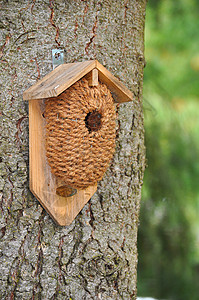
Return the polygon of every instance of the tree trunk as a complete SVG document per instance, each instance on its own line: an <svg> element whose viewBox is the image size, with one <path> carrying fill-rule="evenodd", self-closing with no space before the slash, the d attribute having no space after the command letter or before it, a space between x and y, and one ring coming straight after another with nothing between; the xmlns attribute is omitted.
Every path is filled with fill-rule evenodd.
<svg viewBox="0 0 199 300"><path fill-rule="evenodd" d="M72 299L76 300L89 299L136 299L137 236L138 218L144 167L144 137L142 103L142 91L144 58L143 54L144 24L146 0L105 0L101 1L89 0L70 0L44 1L40 0L24 1L9 0L0 2L1 49L0 47L2 91L0 106L1 128L0 156L1 234L1 273L1 285L0 289L1 299ZM28 104L22 100L22 92L52 70L51 49L59 47L66 49L66 63L71 62L96 59L133 91L135 96L133 102L119 105L116 110L118 116L116 150L113 160L103 179L98 185L98 190L70 226L62 227L56 225L29 190L28 181Z"/></svg>

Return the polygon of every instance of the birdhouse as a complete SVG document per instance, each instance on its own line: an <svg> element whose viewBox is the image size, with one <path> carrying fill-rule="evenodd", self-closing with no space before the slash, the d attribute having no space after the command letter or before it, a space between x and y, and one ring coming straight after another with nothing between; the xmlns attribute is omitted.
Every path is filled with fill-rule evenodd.
<svg viewBox="0 0 199 300"><path fill-rule="evenodd" d="M56 68L23 93L23 100L29 100L29 167L30 189L42 205L56 222L61 226L69 225L97 190L97 182L101 180L109 164L114 152L115 146L115 122L116 116L115 111L114 102L125 102L133 100L133 94L124 85L96 60L74 63L62 64Z"/></svg>

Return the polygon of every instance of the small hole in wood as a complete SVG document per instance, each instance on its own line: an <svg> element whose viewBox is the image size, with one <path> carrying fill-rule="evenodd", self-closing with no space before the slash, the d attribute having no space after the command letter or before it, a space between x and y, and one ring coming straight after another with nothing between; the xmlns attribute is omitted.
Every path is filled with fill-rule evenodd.
<svg viewBox="0 0 199 300"><path fill-rule="evenodd" d="M86 115L85 122L87 129L88 127L89 132L96 131L97 131L101 128L102 122L102 116L100 112L96 110L91 112L90 112Z"/></svg>
<svg viewBox="0 0 199 300"><path fill-rule="evenodd" d="M56 189L56 193L58 196L65 197L70 197L76 194L77 193L77 189L66 186L61 186Z"/></svg>

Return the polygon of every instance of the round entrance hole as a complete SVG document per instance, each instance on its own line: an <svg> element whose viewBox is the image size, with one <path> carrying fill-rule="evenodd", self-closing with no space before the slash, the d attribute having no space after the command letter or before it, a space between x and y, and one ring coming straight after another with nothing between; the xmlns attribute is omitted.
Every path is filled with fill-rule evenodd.
<svg viewBox="0 0 199 300"><path fill-rule="evenodd" d="M95 111L89 112L86 117L85 120L86 127L88 128L89 132L96 131L97 131L101 128L102 122L102 116L100 112L96 110Z"/></svg>

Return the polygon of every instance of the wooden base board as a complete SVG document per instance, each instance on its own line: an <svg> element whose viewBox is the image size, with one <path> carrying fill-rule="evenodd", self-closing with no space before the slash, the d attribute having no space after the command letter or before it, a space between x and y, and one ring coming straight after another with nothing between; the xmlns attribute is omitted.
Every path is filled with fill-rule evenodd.
<svg viewBox="0 0 199 300"><path fill-rule="evenodd" d="M29 162L30 168L29 173L30 189L31 191L54 220L58 224L62 226L70 225L77 215L97 190L97 184L84 189L77 189L77 193L70 197L62 197L56 194L56 189L60 186L64 185L64 183L53 175L47 161L45 153L45 120L43 116L44 106L44 100L30 100L29 103Z"/></svg>

